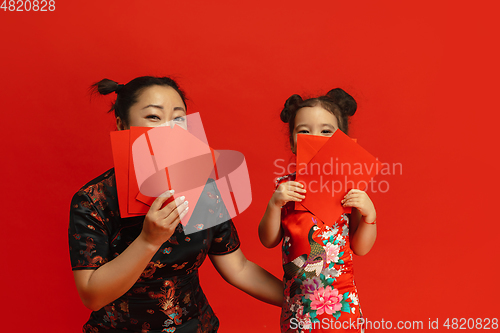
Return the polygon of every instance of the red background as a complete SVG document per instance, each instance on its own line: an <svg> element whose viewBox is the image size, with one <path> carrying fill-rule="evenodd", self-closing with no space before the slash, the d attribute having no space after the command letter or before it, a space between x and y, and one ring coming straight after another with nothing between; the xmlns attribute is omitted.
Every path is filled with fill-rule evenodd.
<svg viewBox="0 0 500 333"><path fill-rule="evenodd" d="M176 77L189 96L188 110L201 113L210 144L213 148L238 150L246 155L254 197L251 207L235 220L246 256L281 278L280 248L267 250L258 241L257 226L274 187L275 159L291 159L285 125L278 120L282 104L292 94L320 94L339 86L351 93L359 103L358 113L352 118L352 134L362 146L385 163L402 163L402 174L378 177L390 183L389 192L370 194L377 208L379 236L373 250L364 257L355 257L356 280L364 313L368 320L422 320L427 328L429 318L442 324L446 318L498 318L498 234L500 230L498 215L498 93L499 86L498 9L494 1L366 1L189 1L56 1L55 12L0 12L0 71L2 182L2 231L0 240L2 301L1 322L2 332L79 332L90 312L81 303L72 279L67 242L67 231L70 199L80 186L112 166L109 132L114 130L114 116L106 114L111 98L89 99L88 85L105 77L124 83L141 75L168 75ZM220 332L278 332L280 309L255 300L224 282L208 260L201 269L202 285L221 323Z"/></svg>

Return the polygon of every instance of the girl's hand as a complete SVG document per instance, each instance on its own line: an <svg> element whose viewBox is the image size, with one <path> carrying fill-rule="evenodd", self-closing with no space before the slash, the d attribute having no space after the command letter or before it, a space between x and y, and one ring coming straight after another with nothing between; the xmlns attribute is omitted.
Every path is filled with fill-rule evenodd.
<svg viewBox="0 0 500 333"><path fill-rule="evenodd" d="M280 208L290 201L295 201L299 202L306 197L302 193L306 193L306 190L304 189L304 185L298 182L294 181L282 182L275 191L273 195L270 200L270 203Z"/></svg>
<svg viewBox="0 0 500 333"><path fill-rule="evenodd" d="M177 198L166 205L162 208L163 204L173 195L173 192L167 191L156 199L152 204L144 220L143 228L140 237L142 237L150 244L158 248L171 237L181 219L187 214L188 208L188 201L186 201L184 196Z"/></svg>
<svg viewBox="0 0 500 333"><path fill-rule="evenodd" d="M371 200L367 194L363 191L356 189L352 189L346 194L341 202L344 207L352 207L357 209L365 219L365 222L370 223L374 222L376 219L376 213L375 208Z"/></svg>

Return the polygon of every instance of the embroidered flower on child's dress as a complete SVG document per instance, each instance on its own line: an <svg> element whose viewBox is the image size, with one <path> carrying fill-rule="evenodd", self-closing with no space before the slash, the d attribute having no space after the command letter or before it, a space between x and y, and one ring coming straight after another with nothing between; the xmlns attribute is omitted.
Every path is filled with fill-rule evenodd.
<svg viewBox="0 0 500 333"><path fill-rule="evenodd" d="M296 315L296 319L297 319L299 323L299 327L301 327L304 329L310 329L312 326L312 324L309 313L304 313L304 309L303 305L301 305L297 308Z"/></svg>
<svg viewBox="0 0 500 333"><path fill-rule="evenodd" d="M358 305L359 303L359 299L357 295L351 292L349 295L349 297L354 305Z"/></svg>
<svg viewBox="0 0 500 333"><path fill-rule="evenodd" d="M341 247L345 246L346 242L342 235L339 234L335 239L336 243Z"/></svg>
<svg viewBox="0 0 500 333"><path fill-rule="evenodd" d="M318 277L312 277L314 278L309 278L303 281L301 287L302 293L307 294L311 294L318 289L323 285L320 278Z"/></svg>
<svg viewBox="0 0 500 333"><path fill-rule="evenodd" d="M344 237L348 235L349 233L349 229L347 225L344 225L342 228L342 236L344 236Z"/></svg>
<svg viewBox="0 0 500 333"><path fill-rule="evenodd" d="M330 237L335 235L336 234L332 232L334 231L325 231L320 235L323 239L327 239L330 238Z"/></svg>
<svg viewBox="0 0 500 333"><path fill-rule="evenodd" d="M329 286L320 288L313 293L308 295L308 297L311 301L311 309L317 311L316 314L320 315L326 312L327 314L331 315L339 310L343 307L341 303L343 296L339 294L338 290Z"/></svg>
<svg viewBox="0 0 500 333"><path fill-rule="evenodd" d="M324 247L327 255L327 263L331 263L331 262L335 263L339 261L339 255L340 247L331 243L327 243Z"/></svg>
<svg viewBox="0 0 500 333"><path fill-rule="evenodd" d="M325 278L335 278L341 275L341 271L340 269L338 270L334 268L330 268L332 269L325 269L323 272Z"/></svg>

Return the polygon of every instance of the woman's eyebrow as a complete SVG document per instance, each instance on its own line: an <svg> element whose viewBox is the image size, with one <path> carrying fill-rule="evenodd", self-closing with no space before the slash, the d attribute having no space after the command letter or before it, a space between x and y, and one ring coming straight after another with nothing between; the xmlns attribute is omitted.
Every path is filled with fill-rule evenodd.
<svg viewBox="0 0 500 333"><path fill-rule="evenodd" d="M164 109L163 106L159 105L149 104L151 105L148 105L141 109L143 110L150 107L158 108L162 110Z"/></svg>
<svg viewBox="0 0 500 333"><path fill-rule="evenodd" d="M142 110L146 109L150 107L158 108L159 109L164 110L164 107L161 105L160 105L151 104L146 106L141 109ZM173 111L182 111L186 112L184 107L180 107L180 106L178 107L174 107Z"/></svg>

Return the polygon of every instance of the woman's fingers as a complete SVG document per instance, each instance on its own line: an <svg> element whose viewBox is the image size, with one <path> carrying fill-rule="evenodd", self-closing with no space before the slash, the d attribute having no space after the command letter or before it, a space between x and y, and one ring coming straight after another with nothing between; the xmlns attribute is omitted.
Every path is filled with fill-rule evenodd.
<svg viewBox="0 0 500 333"><path fill-rule="evenodd" d="M190 208L186 205L185 209L170 223L171 227L173 228L177 227L178 223L182 220L187 213L189 209Z"/></svg>
<svg viewBox="0 0 500 333"><path fill-rule="evenodd" d="M168 204L160 210L162 218L164 219L168 219L171 224L186 208L188 208L188 201L184 199L186 198L183 196L177 198Z"/></svg>
<svg viewBox="0 0 500 333"><path fill-rule="evenodd" d="M169 199L173 196L174 190L170 190L165 192L156 198L151 205L150 210L156 211L160 210L163 204Z"/></svg>

